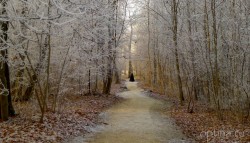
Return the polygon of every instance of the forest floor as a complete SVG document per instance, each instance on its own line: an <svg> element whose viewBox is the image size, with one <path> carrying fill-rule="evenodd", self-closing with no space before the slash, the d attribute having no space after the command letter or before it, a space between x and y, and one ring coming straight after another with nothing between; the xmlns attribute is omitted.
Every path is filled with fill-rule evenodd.
<svg viewBox="0 0 250 143"><path fill-rule="evenodd" d="M178 126L182 129L184 134L188 137L191 138L200 143L214 142L219 143L250 143L250 121L243 123L236 118L236 116L227 111L224 111L224 119L220 120L216 114L215 110L214 110L207 105L198 101L195 104L193 113L188 113L187 108L188 104L186 102L184 106L180 106L178 103L178 99L160 94L160 93L151 89L142 83L140 86L147 90L147 95L160 100L171 101L173 104L171 111L171 116L175 121ZM165 114L170 114L167 110Z"/></svg>
<svg viewBox="0 0 250 143"><path fill-rule="evenodd" d="M90 129L98 124L105 124L98 120L98 115L103 111L113 105L117 103L122 101L123 99L114 95L122 90L120 83L112 86L111 96L110 94L107 98L105 95L93 96L65 96L63 104L60 109L62 109L60 113L53 113L48 111L45 116L43 123L39 123L40 114L39 110L35 110L37 105L34 100L26 103L14 103L16 110L19 115L13 118L11 118L6 122L0 122L0 143L7 143L38 142L61 142L66 139L84 134L90 132Z"/></svg>

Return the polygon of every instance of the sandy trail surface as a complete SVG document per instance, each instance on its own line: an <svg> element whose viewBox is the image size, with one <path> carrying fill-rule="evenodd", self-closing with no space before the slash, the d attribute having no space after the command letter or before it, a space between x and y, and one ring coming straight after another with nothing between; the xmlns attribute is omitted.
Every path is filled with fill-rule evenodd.
<svg viewBox="0 0 250 143"><path fill-rule="evenodd" d="M127 100L119 104L114 106L102 114L102 118L107 125L101 127L93 134L82 137L75 138L72 142L76 143L80 142L93 143L171 143L188 142L184 140L187 139L186 138L174 123L174 121L167 115L161 112L170 108L171 104L172 103L164 102L149 97L144 94L142 89L137 86L137 82L126 82L126 86L129 90L118 94Z"/></svg>

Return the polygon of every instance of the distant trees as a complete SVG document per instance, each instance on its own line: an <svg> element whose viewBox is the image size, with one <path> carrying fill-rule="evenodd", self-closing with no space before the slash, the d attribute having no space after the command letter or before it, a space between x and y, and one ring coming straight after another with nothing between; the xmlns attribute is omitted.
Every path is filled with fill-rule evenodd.
<svg viewBox="0 0 250 143"><path fill-rule="evenodd" d="M220 1L214 0L210 1L206 0L201 1L195 0L161 0L151 1L149 6L148 0L144 0L144 9L141 14L145 16L144 21L145 25L141 26L136 29L137 36L139 41L137 51L143 53L144 58L150 61L150 65L155 65L158 72L151 72L151 70L145 70L141 67L142 79L148 82L153 77L159 77L156 83L162 86L153 87L168 95L178 95L181 103L185 98L188 103L188 112L192 112L195 100L201 100L207 103L217 111L218 117L223 118L223 109L229 109L242 120L246 120L249 116L250 103L249 96L249 66L250 62L249 58L250 54L249 29L249 19L250 3L246 0L238 0ZM148 40L143 36L150 30L150 42L148 47L144 44ZM145 61L142 60L139 64L144 65ZM149 54L144 52L145 50L149 51ZM154 81L149 83L153 85ZM152 57L156 56L157 60Z"/></svg>

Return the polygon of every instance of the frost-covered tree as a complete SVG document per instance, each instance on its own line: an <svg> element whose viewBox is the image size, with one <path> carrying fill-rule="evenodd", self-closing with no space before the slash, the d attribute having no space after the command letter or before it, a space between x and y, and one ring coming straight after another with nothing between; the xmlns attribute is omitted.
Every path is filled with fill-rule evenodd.
<svg viewBox="0 0 250 143"><path fill-rule="evenodd" d="M108 0L86 1L72 0L68 1L50 0L41 1L39 0L3 0L1 8L2 12L0 18L2 28L1 41L1 52L2 54L1 63L10 69L9 74L10 76L9 81L4 74L7 68L1 68L1 107L1 111L7 112L7 98L7 94L12 94L15 101L26 101L35 99L42 114L41 121L42 123L44 114L49 109L58 112L60 102L64 95L68 94L77 95L94 94L98 92L109 94L114 73L116 73L116 78L119 78L119 70L117 66L117 57L121 43L121 38L124 31L126 4L126 0Z"/></svg>
<svg viewBox="0 0 250 143"><path fill-rule="evenodd" d="M193 112L193 107L195 100L201 100L204 102L208 102L211 107L215 108L220 118L223 118L223 109L229 109L238 115L243 121L249 117L249 61L249 25L249 17L248 15L250 7L249 1L241 0L218 1L214 0L210 1L206 0L201 1L195 0L164 0L146 1L141 2L142 8L141 13L145 17L140 19L141 23L136 32L139 39L137 50L142 52L142 56L149 61L149 70L145 70L145 67L141 66L141 72L143 79L153 87L158 89L166 94L173 95L177 95L183 92L183 95L188 103L188 112ZM150 36L149 41L145 37L145 33ZM142 60L140 65L144 65L146 60ZM153 82L147 82L152 79L156 80ZM144 44L150 41L149 46ZM182 96L179 96L181 101L183 100ZM159 85L155 87L154 84Z"/></svg>

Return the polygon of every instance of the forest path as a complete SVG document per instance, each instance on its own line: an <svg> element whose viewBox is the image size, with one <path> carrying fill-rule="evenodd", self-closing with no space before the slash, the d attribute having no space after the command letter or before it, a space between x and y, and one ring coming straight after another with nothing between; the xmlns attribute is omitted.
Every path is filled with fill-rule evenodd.
<svg viewBox="0 0 250 143"><path fill-rule="evenodd" d="M171 103L165 102L160 101L149 97L143 94L143 90L137 86L137 82L125 82L128 90L118 95L126 99L125 101L113 107L108 110L103 114L105 122L108 123L103 128L89 137L85 137L84 142L91 143L160 143L179 142L183 141L185 137L181 132L174 124L173 120L170 119L167 115L162 113L162 111L170 108Z"/></svg>

